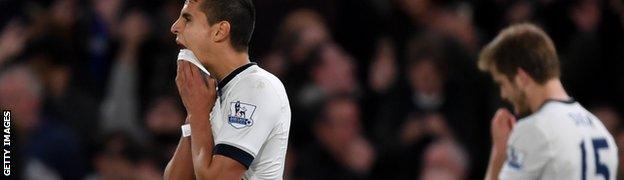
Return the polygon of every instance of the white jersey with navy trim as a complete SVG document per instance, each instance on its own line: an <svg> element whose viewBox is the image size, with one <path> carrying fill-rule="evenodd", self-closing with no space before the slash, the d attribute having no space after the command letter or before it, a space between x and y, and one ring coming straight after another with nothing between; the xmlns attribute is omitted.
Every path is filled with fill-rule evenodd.
<svg viewBox="0 0 624 180"><path fill-rule="evenodd" d="M214 154L226 156L239 162L247 168L244 176L245 180L260 179L282 179L289 134L291 115L289 103L284 86L278 78L254 64L250 63L233 71L218 84L218 97L211 114L211 121L215 147Z"/></svg>
<svg viewBox="0 0 624 180"><path fill-rule="evenodd" d="M618 154L618 149L611 134L606 129L601 121L575 101L561 101L549 100L537 112L518 121L513 129L507 144L507 159L504 166L499 175L499 179L517 179L525 180L529 179L568 180L591 180L596 179L615 180L617 174Z"/></svg>

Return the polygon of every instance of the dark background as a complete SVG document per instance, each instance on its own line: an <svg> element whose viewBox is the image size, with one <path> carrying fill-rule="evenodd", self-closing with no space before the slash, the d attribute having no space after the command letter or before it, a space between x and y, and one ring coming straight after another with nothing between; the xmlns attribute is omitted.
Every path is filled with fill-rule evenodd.
<svg viewBox="0 0 624 180"><path fill-rule="evenodd" d="M287 89L293 113L285 175L285 179L482 179L488 162L490 149L490 119L497 108L505 105L498 97L498 91L488 74L477 71L476 62L479 50L503 28L514 23L531 22L540 26L554 39L562 66L562 80L568 92L603 121L621 147L624 142L624 133L621 122L624 105L624 52L624 3L620 0L471 0L254 0L257 12L256 27L250 46L250 59L279 77ZM178 49L169 30L184 2L180 0L0 0L0 108L12 110L16 133L15 177L27 179L159 179L180 137L179 127L186 118L174 82Z"/></svg>

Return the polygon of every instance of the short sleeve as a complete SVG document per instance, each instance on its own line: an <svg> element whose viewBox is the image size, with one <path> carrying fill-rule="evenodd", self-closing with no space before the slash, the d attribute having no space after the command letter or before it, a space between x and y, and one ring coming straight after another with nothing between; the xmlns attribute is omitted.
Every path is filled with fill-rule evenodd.
<svg viewBox="0 0 624 180"><path fill-rule="evenodd" d="M542 174L543 169L550 160L552 156L552 153L550 148L548 139L544 133L537 127L533 124L523 123L525 124L517 124L512 133L508 142L507 151L507 159L499 175L499 179L525 180L526 179L538 179Z"/></svg>
<svg viewBox="0 0 624 180"><path fill-rule="evenodd" d="M248 168L273 130L280 117L281 111L281 104L278 100L276 93L268 80L258 75L250 75L240 80L233 88L222 103L223 106L227 106L223 116L226 122L218 133L219 135L215 142L214 154L229 157L239 162Z"/></svg>

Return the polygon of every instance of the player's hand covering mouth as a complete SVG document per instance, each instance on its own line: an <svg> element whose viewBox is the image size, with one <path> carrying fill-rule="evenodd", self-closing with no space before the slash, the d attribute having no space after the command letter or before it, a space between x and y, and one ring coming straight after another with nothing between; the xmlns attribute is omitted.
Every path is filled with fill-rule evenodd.
<svg viewBox="0 0 624 180"><path fill-rule="evenodd" d="M178 56L177 60L179 61L182 60L190 62L199 68L206 76L210 76L210 74L207 70L201 63L191 50L186 49L182 48L179 53ZM184 45L178 44L179 45L183 46Z"/></svg>

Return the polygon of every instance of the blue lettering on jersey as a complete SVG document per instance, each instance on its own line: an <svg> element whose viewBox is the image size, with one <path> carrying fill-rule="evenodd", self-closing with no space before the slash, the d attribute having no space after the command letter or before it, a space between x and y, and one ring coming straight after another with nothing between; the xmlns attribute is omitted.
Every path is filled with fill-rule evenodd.
<svg viewBox="0 0 624 180"><path fill-rule="evenodd" d="M591 117L584 113L569 113L568 115L574 122L577 126L580 126L593 127L592 121Z"/></svg>
<svg viewBox="0 0 624 180"><path fill-rule="evenodd" d="M239 102L241 101L237 101L235 102L231 102L230 110L230 114L228 117L228 123L232 126L237 129L239 129L252 126L253 122L252 118L254 111L255 113L256 106L251 104L245 103Z"/></svg>

